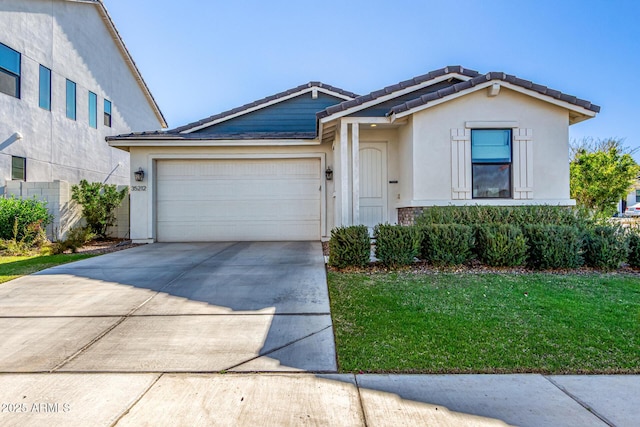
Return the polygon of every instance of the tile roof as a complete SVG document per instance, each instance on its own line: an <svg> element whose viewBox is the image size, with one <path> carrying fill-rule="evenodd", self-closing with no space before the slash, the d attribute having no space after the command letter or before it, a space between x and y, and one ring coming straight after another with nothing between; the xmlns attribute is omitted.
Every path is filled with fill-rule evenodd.
<svg viewBox="0 0 640 427"><path fill-rule="evenodd" d="M172 133L180 133L224 118L250 109L271 102L310 88L322 88L332 92L334 92L353 99L359 95L321 82L313 81L310 82L270 96L263 98L241 106L185 125L166 131Z"/></svg>
<svg viewBox="0 0 640 427"><path fill-rule="evenodd" d="M454 73L473 78L480 75L477 71L466 69L461 66L447 66L396 84L388 86L384 88L356 98L327 108L317 114L317 118L320 119L365 103L407 88L418 85L424 82L449 74Z"/></svg>
<svg viewBox="0 0 640 427"><path fill-rule="evenodd" d="M386 115L398 114L429 103L430 102L447 97L456 93L486 82L498 80L507 82L512 84L571 104L576 105L596 113L600 112L600 107L590 102L532 82L501 72L490 72L456 84L449 87L422 96L413 100L407 101L392 108Z"/></svg>
<svg viewBox="0 0 640 427"><path fill-rule="evenodd" d="M152 131L148 132L137 132L126 134L106 137L107 141L134 139L142 139L173 140L178 139L182 140L186 139L191 140L263 140L286 139L313 139L317 136L316 132L253 132L237 133L219 134L179 133L168 131Z"/></svg>

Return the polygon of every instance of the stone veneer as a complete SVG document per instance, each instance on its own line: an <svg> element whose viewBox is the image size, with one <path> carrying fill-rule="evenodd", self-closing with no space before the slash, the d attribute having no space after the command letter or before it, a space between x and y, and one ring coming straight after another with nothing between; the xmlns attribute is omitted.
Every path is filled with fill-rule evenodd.
<svg viewBox="0 0 640 427"><path fill-rule="evenodd" d="M405 208L398 208L398 223L401 225L412 225L415 223L415 219L420 215L421 215L425 208L423 207L407 207Z"/></svg>

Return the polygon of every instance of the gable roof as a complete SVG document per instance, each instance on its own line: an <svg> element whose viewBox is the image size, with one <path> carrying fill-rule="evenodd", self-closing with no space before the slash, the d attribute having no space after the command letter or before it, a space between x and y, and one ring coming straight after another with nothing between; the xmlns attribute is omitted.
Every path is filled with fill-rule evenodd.
<svg viewBox="0 0 640 427"><path fill-rule="evenodd" d="M481 75L476 71L467 69L461 66L447 66L413 78L355 98L327 108L317 114L317 119L323 119L330 116L342 116L354 113L380 103L434 84L443 81L456 78L464 81Z"/></svg>
<svg viewBox="0 0 640 427"><path fill-rule="evenodd" d="M252 102L230 110L208 117L168 131L168 133L173 133L188 134L219 123L266 107L301 95L312 91L317 90L342 99L351 100L359 95L321 82L313 81L293 88Z"/></svg>
<svg viewBox="0 0 640 427"><path fill-rule="evenodd" d="M64 0L69 2L84 3L88 3L93 4L97 7L101 17L112 37L122 54L126 62L152 108L162 128L167 128L168 126L165 118L135 63L131 55L117 29L102 0Z"/></svg>
<svg viewBox="0 0 640 427"><path fill-rule="evenodd" d="M583 114L571 116L571 124L578 122L594 115L600 111L600 107L590 102L538 84L501 72L490 72L482 75L476 71L467 69L461 66L448 66L368 94L327 108L317 114L318 119L325 122L344 116L353 114L384 102L389 103L395 98L404 97L403 101L390 108L386 117L399 118L428 107L437 101L443 102L460 95L489 86L493 82L530 95L535 94L541 99L558 104ZM418 95L414 99L406 100L406 95L445 80L453 81L451 85L431 92ZM455 83L453 79L460 80Z"/></svg>
<svg viewBox="0 0 640 427"><path fill-rule="evenodd" d="M386 116L403 116L414 112L419 108L439 100L443 100L461 92L471 90L476 87L479 89L486 87L493 82L506 82L508 87L518 90L518 88L533 92L558 101L587 110L595 114L600 111L600 106L593 104L590 102L541 85L501 72L490 72L439 90L423 95L417 98L400 104L390 109Z"/></svg>

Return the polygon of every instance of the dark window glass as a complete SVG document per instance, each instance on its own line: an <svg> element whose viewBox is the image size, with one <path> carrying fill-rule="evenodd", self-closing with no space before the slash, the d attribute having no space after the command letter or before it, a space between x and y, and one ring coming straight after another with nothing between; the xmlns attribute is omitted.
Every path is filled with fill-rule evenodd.
<svg viewBox="0 0 640 427"><path fill-rule="evenodd" d="M511 193L510 188L511 164L505 164L497 165L491 164L474 164L472 169L473 177L473 198L511 198Z"/></svg>
<svg viewBox="0 0 640 427"><path fill-rule="evenodd" d="M17 180L26 181L26 158L12 156L12 170L11 172L12 180Z"/></svg>
<svg viewBox="0 0 640 427"><path fill-rule="evenodd" d="M472 194L473 198L511 198L511 129L504 129L476 129L471 131L472 176L473 184Z"/></svg>
<svg viewBox="0 0 640 427"><path fill-rule="evenodd" d="M76 85L74 82L67 79L66 82L66 116L72 120L76 120Z"/></svg>
<svg viewBox="0 0 640 427"><path fill-rule="evenodd" d="M21 69L20 71L21 54L14 50L0 43L0 92L4 93L8 95L20 98L20 79Z"/></svg>
<svg viewBox="0 0 640 427"><path fill-rule="evenodd" d="M89 91L88 101L89 103L89 125L94 128L97 128L97 95L94 93Z"/></svg>
<svg viewBox="0 0 640 427"><path fill-rule="evenodd" d="M39 106L46 110L51 110L51 70L44 66L40 65L39 72Z"/></svg>
<svg viewBox="0 0 640 427"><path fill-rule="evenodd" d="M110 101L106 99L104 101L104 125L108 127L112 127L112 105Z"/></svg>

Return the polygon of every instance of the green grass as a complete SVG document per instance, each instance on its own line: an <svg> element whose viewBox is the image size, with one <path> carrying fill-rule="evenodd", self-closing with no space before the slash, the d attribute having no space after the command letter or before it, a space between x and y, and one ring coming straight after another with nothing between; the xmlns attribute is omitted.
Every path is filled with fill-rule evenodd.
<svg viewBox="0 0 640 427"><path fill-rule="evenodd" d="M465 373L505 373L525 372L548 373L640 373L640 278L626 275L480 274L428 274L390 273L366 274L329 272L329 287L339 366L342 372Z"/></svg>
<svg viewBox="0 0 640 427"><path fill-rule="evenodd" d="M47 268L91 257L95 255L83 254L60 254L62 255L39 256L0 256L0 284L12 280L21 276L31 274Z"/></svg>

